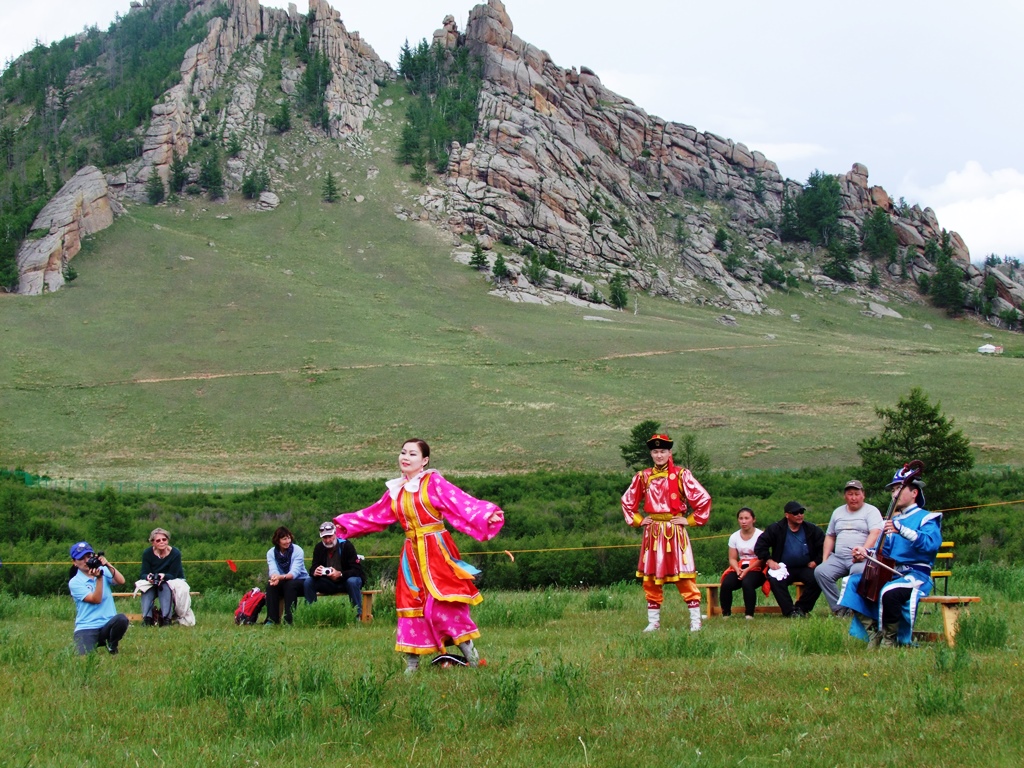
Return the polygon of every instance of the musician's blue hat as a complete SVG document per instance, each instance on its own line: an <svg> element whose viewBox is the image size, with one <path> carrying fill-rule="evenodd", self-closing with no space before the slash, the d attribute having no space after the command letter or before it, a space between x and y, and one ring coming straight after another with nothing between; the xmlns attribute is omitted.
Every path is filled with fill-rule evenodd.
<svg viewBox="0 0 1024 768"><path fill-rule="evenodd" d="M920 507L925 507L925 497L923 489L925 485L923 480L916 477L906 483L906 477L912 473L904 467L896 471L891 482L885 488L890 489L895 486L906 484L913 486L916 490L917 499L916 502Z"/></svg>

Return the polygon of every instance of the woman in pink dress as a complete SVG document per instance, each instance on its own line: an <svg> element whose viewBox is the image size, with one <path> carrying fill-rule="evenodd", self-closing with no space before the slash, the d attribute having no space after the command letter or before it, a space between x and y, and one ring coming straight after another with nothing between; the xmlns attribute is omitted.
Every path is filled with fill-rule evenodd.
<svg viewBox="0 0 1024 768"><path fill-rule="evenodd" d="M479 665L479 653L472 643L480 634L470 615L470 608L483 600L473 581L478 569L461 560L457 547L444 524L445 519L457 530L480 541L491 540L504 525L504 513L496 504L474 498L447 481L437 471L427 468L431 450L424 440L410 439L403 444L399 457L400 477L387 482L387 490L378 502L362 510L337 516L334 522L345 526L350 538L382 530L397 522L405 531L406 539L401 553L396 585L397 632L395 650L407 655L407 674L418 669L420 656L444 651L447 644L458 645L470 667Z"/></svg>

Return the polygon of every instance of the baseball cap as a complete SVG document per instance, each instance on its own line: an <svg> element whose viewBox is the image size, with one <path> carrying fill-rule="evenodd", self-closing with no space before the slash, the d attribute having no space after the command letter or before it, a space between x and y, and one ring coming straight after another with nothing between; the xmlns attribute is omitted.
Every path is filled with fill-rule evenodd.
<svg viewBox="0 0 1024 768"><path fill-rule="evenodd" d="M805 507L797 501L790 501L785 504L784 509L785 514L796 514L801 513L805 511Z"/></svg>
<svg viewBox="0 0 1024 768"><path fill-rule="evenodd" d="M854 489L863 491L864 489L863 485L860 481L855 479L850 479L844 487L844 490Z"/></svg>
<svg viewBox="0 0 1024 768"><path fill-rule="evenodd" d="M319 533L320 537L330 536L335 535L336 531L336 527L331 521L326 521L321 524L319 528Z"/></svg>
<svg viewBox="0 0 1024 768"><path fill-rule="evenodd" d="M70 549L70 555L71 559L76 560L83 558L88 554L93 554L94 550L88 542L84 541L81 541L74 544Z"/></svg>

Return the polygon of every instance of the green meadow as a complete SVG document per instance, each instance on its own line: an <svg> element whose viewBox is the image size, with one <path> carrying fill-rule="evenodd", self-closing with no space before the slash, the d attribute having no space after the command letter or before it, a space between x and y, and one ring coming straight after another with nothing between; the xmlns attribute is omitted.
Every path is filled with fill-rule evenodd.
<svg viewBox="0 0 1024 768"><path fill-rule="evenodd" d="M0 761L10 766L423 766L465 764L484 766L769 766L783 764L877 766L1019 765L1020 744L1015 691L1021 686L1022 572L1006 569L998 586L966 564L955 575L957 590L983 596L983 603L961 623L960 642L874 652L846 635L847 623L818 614L802 621L761 614L754 621L714 618L697 634L688 633L685 607L675 594L667 595L661 632L644 635L644 601L639 586L631 583L590 590L489 591L474 612L483 634L478 644L487 665L477 670L425 667L409 678L394 647L393 593L379 596L374 624L356 625L340 598L297 608L295 627L234 626L235 594L214 591L196 600L197 627L130 628L117 657L102 651L80 658L70 648L73 607L69 598L0 597L0 658L5 670ZM918 628L938 629L939 616L922 615Z"/></svg>
<svg viewBox="0 0 1024 768"><path fill-rule="evenodd" d="M920 385L972 442L980 465L1022 465L1024 444L1015 410L1024 355L1023 338L966 320L952 321L920 303L892 302L904 319L866 318L850 293L816 293L811 285L769 297L772 314L738 317L736 327L717 322L723 311L639 295L626 312L512 303L490 295L486 278L449 258L455 241L423 222L396 218L396 205L416 213L415 196L423 192L391 158L403 107L399 88L384 93L396 100L370 134L348 145L296 130L270 139L270 159L290 162L274 185L282 204L273 212L256 212L236 193L226 203L190 198L157 207L134 205L73 261L80 277L62 291L36 298L0 296L0 465L61 478L134 482L248 482L377 476L391 472L399 441L414 433L432 442L437 467L467 473L503 473L542 469L621 469L618 447L638 421L655 417L671 432L693 431L717 470L854 465L857 441L880 429L874 413ZM328 170L349 195L332 204L321 201L319 189ZM999 359L976 354L986 332L1007 350Z"/></svg>

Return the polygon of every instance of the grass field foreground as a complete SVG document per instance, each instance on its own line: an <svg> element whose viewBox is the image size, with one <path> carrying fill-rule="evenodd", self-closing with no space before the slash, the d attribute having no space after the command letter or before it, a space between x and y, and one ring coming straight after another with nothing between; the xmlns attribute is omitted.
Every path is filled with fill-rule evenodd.
<svg viewBox="0 0 1024 768"><path fill-rule="evenodd" d="M712 619L698 635L687 632L685 609L675 594L667 596L662 632L644 636L643 592L633 583L603 589L489 593L473 613L484 633L478 644L488 665L478 670L425 668L407 678L394 647L394 612L386 594L372 626L340 621L342 602L326 600L297 612L295 628L235 627L230 619L236 596L215 592L196 601L197 628L130 629L117 658L100 651L82 659L71 653L72 606L68 598L0 598L0 660L6 669L6 695L1 706L4 765L93 766L381 766L385 765L718 766L787 764L873 766L1017 765L1022 747L1016 693L1022 683L1019 597L1024 575L1018 568L1008 593L971 579L969 566L954 579L957 592L982 595L984 601L964 623L961 642L954 651L941 644L873 653L846 635L847 623L818 614L804 621L761 615L754 621ZM939 617L927 614L918 627L935 629Z"/></svg>

